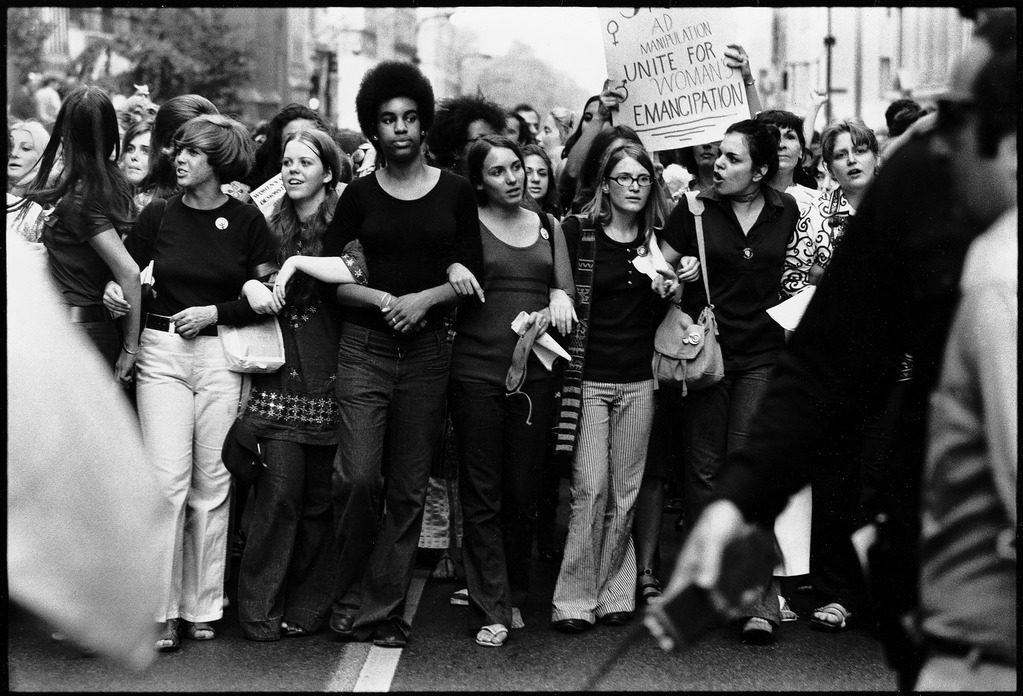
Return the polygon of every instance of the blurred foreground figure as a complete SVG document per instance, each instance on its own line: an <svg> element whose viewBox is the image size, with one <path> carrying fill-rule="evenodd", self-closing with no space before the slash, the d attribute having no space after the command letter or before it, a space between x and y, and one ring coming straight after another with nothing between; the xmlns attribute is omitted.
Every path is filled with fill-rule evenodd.
<svg viewBox="0 0 1023 696"><path fill-rule="evenodd" d="M1001 624L1015 619L1015 535L1000 530L985 543L980 537L995 527L989 495L978 519L950 523L951 511L932 507L938 499L967 516L972 511L957 492L932 486L932 478L922 480L928 437L924 415L942 369L942 360L959 298L959 281L969 244L1015 204L1015 10L998 10L978 20L977 38L956 67L952 92L940 103L937 129L902 146L883 169L854 218L798 328L778 362L745 446L730 454L716 494L686 541L664 600L668 602L691 584L710 589L719 581L723 548L741 534L746 521L770 525L792 495L814 477L805 456L823 442L848 437L863 417L891 394L902 353L914 355L914 372L901 410L896 455L889 463L874 522L877 539L868 552L872 597L887 658L899 672L901 690L913 689L922 663L947 657L960 678L959 688L1006 688L1005 681L970 681L980 670L1015 664L1015 629ZM974 340L988 352L1016 351L994 337L971 333L953 340ZM920 510L927 509L924 528L924 574L919 574ZM996 538L1007 546L999 563L994 560ZM1008 583L1008 588L988 594L990 581ZM945 538L935 537L934 514L939 516ZM944 583L944 598L935 597L936 579ZM967 550L965 557L948 553L957 546ZM977 451L979 429L968 441ZM963 458L967 472L980 464Z"/></svg>
<svg viewBox="0 0 1023 696"><path fill-rule="evenodd" d="M108 366L83 332L67 321L66 311L50 281L44 258L13 234L7 233L8 466L8 580L11 599L40 616L76 642L137 670L152 660L153 620L160 595L159 558L172 539L162 507L166 505L143 462L144 455L137 420Z"/></svg>

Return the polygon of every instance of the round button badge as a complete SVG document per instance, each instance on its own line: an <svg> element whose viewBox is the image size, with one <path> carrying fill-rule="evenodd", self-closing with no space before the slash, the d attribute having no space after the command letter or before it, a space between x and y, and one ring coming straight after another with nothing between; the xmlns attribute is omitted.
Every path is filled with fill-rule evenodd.
<svg viewBox="0 0 1023 696"><path fill-rule="evenodd" d="M540 236L545 240L549 240L549 235L546 229L541 228L540 232Z"/></svg>
<svg viewBox="0 0 1023 696"><path fill-rule="evenodd" d="M215 225L217 229L222 230L226 229L229 224L227 219L223 217L218 217L215 221Z"/></svg>
<svg viewBox="0 0 1023 696"><path fill-rule="evenodd" d="M748 260L752 258L753 256L753 251L752 249L747 247L743 249L743 257Z"/></svg>

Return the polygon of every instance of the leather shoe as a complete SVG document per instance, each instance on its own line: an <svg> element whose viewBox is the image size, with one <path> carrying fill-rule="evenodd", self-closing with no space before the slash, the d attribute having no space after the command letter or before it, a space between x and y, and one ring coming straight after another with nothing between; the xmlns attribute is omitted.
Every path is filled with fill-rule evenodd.
<svg viewBox="0 0 1023 696"><path fill-rule="evenodd" d="M355 639L353 628L355 617L354 615L341 613L336 613L331 615L329 622L329 628L337 635L339 640L345 640L350 641Z"/></svg>
<svg viewBox="0 0 1023 696"><path fill-rule="evenodd" d="M407 631L397 618L391 618L377 626L372 635L372 640L373 644L380 647L395 648L403 648L407 645L408 639Z"/></svg>
<svg viewBox="0 0 1023 696"><path fill-rule="evenodd" d="M569 618L552 622L552 627L563 633L574 634L582 633L592 628L593 624L582 619L574 618Z"/></svg>
<svg viewBox="0 0 1023 696"><path fill-rule="evenodd" d="M621 626L631 621L633 617L633 612L611 612L600 617L599 620L602 624L609 626Z"/></svg>

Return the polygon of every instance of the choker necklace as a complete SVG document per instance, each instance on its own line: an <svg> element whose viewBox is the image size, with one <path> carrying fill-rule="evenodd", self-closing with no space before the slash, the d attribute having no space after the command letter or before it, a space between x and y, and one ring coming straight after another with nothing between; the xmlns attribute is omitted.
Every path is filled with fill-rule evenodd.
<svg viewBox="0 0 1023 696"><path fill-rule="evenodd" d="M734 202L747 203L754 201L761 192L759 188L750 194L746 195L734 195L730 197Z"/></svg>

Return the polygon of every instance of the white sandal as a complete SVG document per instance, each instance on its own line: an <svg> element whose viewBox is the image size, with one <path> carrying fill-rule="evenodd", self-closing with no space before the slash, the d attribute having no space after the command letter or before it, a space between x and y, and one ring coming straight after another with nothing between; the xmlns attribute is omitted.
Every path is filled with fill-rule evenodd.
<svg viewBox="0 0 1023 696"><path fill-rule="evenodd" d="M499 647L503 646L508 636L508 630L502 623L483 626L476 635L475 641L478 645L486 647Z"/></svg>

